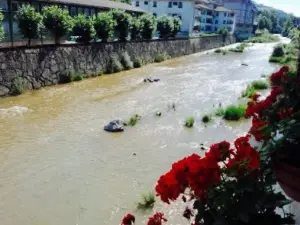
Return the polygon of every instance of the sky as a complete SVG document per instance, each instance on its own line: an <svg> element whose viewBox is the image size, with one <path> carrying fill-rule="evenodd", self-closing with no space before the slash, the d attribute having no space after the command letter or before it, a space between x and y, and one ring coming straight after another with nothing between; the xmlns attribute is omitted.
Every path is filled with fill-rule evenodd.
<svg viewBox="0 0 300 225"><path fill-rule="evenodd" d="M254 0L258 3L260 3L269 6L279 9L283 10L284 11L289 13L293 13L295 16L299 16L300 18L300 0Z"/></svg>

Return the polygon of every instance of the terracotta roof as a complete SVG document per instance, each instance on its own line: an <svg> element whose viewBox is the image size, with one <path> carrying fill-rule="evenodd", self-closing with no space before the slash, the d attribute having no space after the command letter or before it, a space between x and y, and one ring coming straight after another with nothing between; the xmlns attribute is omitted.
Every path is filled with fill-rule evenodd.
<svg viewBox="0 0 300 225"><path fill-rule="evenodd" d="M220 12L230 12L231 13L235 11L226 8L222 6L219 6L215 8L215 11Z"/></svg>
<svg viewBox="0 0 300 225"><path fill-rule="evenodd" d="M112 1L104 0L84 0L86 1L80 0L49 0L48 2L64 4L71 4L83 6L99 8L116 9L120 9L128 11L137 12L141 12L146 13L146 11L137 7L124 3Z"/></svg>

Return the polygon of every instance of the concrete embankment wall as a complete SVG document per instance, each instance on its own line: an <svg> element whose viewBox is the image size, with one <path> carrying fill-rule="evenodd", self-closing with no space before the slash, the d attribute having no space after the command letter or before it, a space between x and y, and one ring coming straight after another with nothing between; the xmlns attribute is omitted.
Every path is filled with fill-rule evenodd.
<svg viewBox="0 0 300 225"><path fill-rule="evenodd" d="M237 40L232 36L228 36L223 44L223 37L205 37L189 39L163 40L142 41L121 43L120 42L108 43L96 43L88 45L83 45L43 46L28 48L23 47L11 49L0 49L0 96L4 96L13 94L14 85L18 79L18 83L22 80L26 89L38 89L44 86L48 86L57 84L61 82L63 77L69 76L69 74L74 73L84 74L85 77L96 76L105 72L111 55L115 55L118 57L126 51L131 58L137 57L141 58L144 63L149 63L153 62L154 56L165 52L172 57L177 57L215 48L234 43Z"/></svg>

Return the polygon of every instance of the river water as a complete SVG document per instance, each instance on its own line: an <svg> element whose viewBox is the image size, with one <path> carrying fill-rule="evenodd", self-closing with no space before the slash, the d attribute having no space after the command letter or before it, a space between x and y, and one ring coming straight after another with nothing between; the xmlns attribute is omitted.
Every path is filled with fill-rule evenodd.
<svg viewBox="0 0 300 225"><path fill-rule="evenodd" d="M225 139L231 141L249 129L249 120L231 124L216 117L207 127L201 121L201 116L205 113L213 113L218 105L237 104L242 90L253 80L260 79L261 75L271 73L276 67L267 61L275 44L256 44L241 54L232 53L225 56L210 51L175 59L159 64L153 64L137 69L117 74L88 79L80 82L44 88L37 91L27 92L20 96L0 99L0 225L118 225L122 217L127 211L137 214L137 224L141 224L152 212L135 212L135 204L140 198L140 193L152 191L159 176L168 170L173 162L194 152L205 154L200 149L200 143L207 145ZM113 134L104 132L102 127L111 120L118 118L127 119L136 113L143 117L137 125L120 134ZM166 206L158 201L155 206L155 210L161 210L166 213L170 224L188 224L180 216L182 208L179 203L172 206ZM187 116L196 116L196 126L190 129L183 127L184 121ZM161 78L161 82L149 84L142 82L145 77ZM163 112L161 117L155 117L156 110ZM177 111L168 109L174 102ZM243 62L249 66L241 66Z"/></svg>

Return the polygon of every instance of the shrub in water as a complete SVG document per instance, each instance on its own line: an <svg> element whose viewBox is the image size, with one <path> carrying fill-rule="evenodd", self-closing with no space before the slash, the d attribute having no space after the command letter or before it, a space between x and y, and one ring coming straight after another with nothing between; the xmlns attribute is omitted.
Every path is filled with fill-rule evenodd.
<svg viewBox="0 0 300 225"><path fill-rule="evenodd" d="M124 69L128 70L133 68L133 64L130 58L130 57L127 52L125 52L121 54L120 61Z"/></svg>
<svg viewBox="0 0 300 225"><path fill-rule="evenodd" d="M152 39L152 38L155 33L157 28L157 24L156 17L149 13L148 14L144 14L140 17L141 35L143 39Z"/></svg>
<svg viewBox="0 0 300 225"><path fill-rule="evenodd" d="M246 108L244 105L240 105L238 106L230 105L232 106L228 106L225 110L224 117L224 119L229 120L238 120L243 117L244 117L245 112Z"/></svg>
<svg viewBox="0 0 300 225"><path fill-rule="evenodd" d="M210 115L207 114L202 117L202 121L203 123L207 123L211 121L211 119L212 119Z"/></svg>
<svg viewBox="0 0 300 225"><path fill-rule="evenodd" d="M188 117L185 121L185 126L189 128L193 127L195 121L194 117Z"/></svg>
<svg viewBox="0 0 300 225"><path fill-rule="evenodd" d="M21 77L17 77L17 78L13 80L12 85L12 94L14 95L18 95L22 94L25 90L25 87L26 83L25 79Z"/></svg>
<svg viewBox="0 0 300 225"><path fill-rule="evenodd" d="M222 53L222 49L217 49L213 52L218 53Z"/></svg>
<svg viewBox="0 0 300 225"><path fill-rule="evenodd" d="M93 21L92 18L88 18L84 15L82 14L77 15L79 16L74 17L74 21L73 34L74 36L78 36L79 37L77 40L86 44L90 41L92 40L96 33L93 25Z"/></svg>
<svg viewBox="0 0 300 225"><path fill-rule="evenodd" d="M133 63L133 67L136 68L140 68L143 64L141 58L137 57L135 59L134 57Z"/></svg>
<svg viewBox="0 0 300 225"><path fill-rule="evenodd" d="M141 118L142 117L137 114L136 114L134 115L130 118L130 119L127 124L131 126L135 126L137 123Z"/></svg>
<svg viewBox="0 0 300 225"><path fill-rule="evenodd" d="M148 192L150 193L142 194L141 198L142 198L140 202L137 203L137 209L142 210L152 209L154 207L155 201L155 196L154 192Z"/></svg>
<svg viewBox="0 0 300 225"><path fill-rule="evenodd" d="M109 38L111 38L114 32L115 20L114 20L111 12L104 12L100 13L97 13L99 14L95 17L94 18L94 27L98 38L102 40L102 42L107 42Z"/></svg>
<svg viewBox="0 0 300 225"><path fill-rule="evenodd" d="M170 35L171 37L174 28L173 19L172 17L165 15L158 17L157 22L157 29L160 35L160 39L161 38L167 39Z"/></svg>
<svg viewBox="0 0 300 225"><path fill-rule="evenodd" d="M284 48L282 44L279 44L275 46L273 51L272 54L273 57L280 57L284 56L285 52L284 54Z"/></svg>
<svg viewBox="0 0 300 225"><path fill-rule="evenodd" d="M158 54L154 57L154 62L158 63L161 62L162 62L170 58L170 56L165 52Z"/></svg>
<svg viewBox="0 0 300 225"><path fill-rule="evenodd" d="M125 10L114 9L116 10L112 10L113 19L115 20L115 36L121 41L126 41L129 34L131 24L132 16L124 11Z"/></svg>
<svg viewBox="0 0 300 225"><path fill-rule="evenodd" d="M58 44L61 37L65 36L67 33L72 31L73 26L74 26L72 17L69 15L69 11L60 7L56 5L52 5L54 6L48 6L44 8L43 8L42 12L43 18L43 22L45 26L50 32L54 38L56 44Z"/></svg>
<svg viewBox="0 0 300 225"><path fill-rule="evenodd" d="M29 47L31 45L31 41L32 39L36 39L39 37L39 33L40 29L42 26L42 17L40 13L36 12L36 10L31 5L27 4L26 5L22 5L18 10L15 16L18 21L18 26L22 35L26 38L28 39L28 43Z"/></svg>
<svg viewBox="0 0 300 225"><path fill-rule="evenodd" d="M264 80L256 80L258 81L253 81L251 84L251 85L254 89L259 90L267 89L269 86L268 82Z"/></svg>
<svg viewBox="0 0 300 225"><path fill-rule="evenodd" d="M119 60L118 56L116 54L112 54L109 59L109 61L107 65L106 72L108 73L112 73L119 72L123 70L123 67L120 61Z"/></svg>
<svg viewBox="0 0 300 225"><path fill-rule="evenodd" d="M225 112L225 110L221 107L220 107L216 109L215 115L218 116L224 116Z"/></svg>

